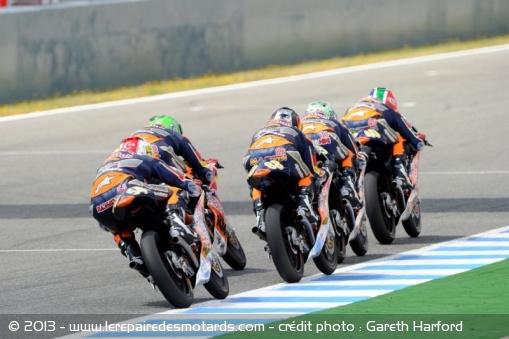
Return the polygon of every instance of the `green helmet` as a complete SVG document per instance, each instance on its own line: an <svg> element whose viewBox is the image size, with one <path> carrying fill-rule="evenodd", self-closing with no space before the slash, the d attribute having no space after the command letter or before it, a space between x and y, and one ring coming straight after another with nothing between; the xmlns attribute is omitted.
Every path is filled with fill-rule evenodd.
<svg viewBox="0 0 509 339"><path fill-rule="evenodd" d="M160 115L158 116L154 116L149 119L149 123L151 126L154 125L160 125L167 129L170 129L182 135L182 128L178 121L176 120L172 117L168 115Z"/></svg>
<svg viewBox="0 0 509 339"><path fill-rule="evenodd" d="M330 119L337 119L337 117L336 113L330 103L326 102L322 102L318 101L319 102L313 102L309 104L307 110L306 109L306 114L318 113L322 113Z"/></svg>

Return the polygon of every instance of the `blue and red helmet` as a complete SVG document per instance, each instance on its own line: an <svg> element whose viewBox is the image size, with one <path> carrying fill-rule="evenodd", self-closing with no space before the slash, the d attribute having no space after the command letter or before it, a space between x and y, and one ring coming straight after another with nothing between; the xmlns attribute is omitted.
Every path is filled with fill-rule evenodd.
<svg viewBox="0 0 509 339"><path fill-rule="evenodd" d="M301 120L299 115L293 110L290 108L286 107L282 107L278 109L271 115L271 120L277 120L285 122L290 126L297 127L300 131L302 127L302 125Z"/></svg>

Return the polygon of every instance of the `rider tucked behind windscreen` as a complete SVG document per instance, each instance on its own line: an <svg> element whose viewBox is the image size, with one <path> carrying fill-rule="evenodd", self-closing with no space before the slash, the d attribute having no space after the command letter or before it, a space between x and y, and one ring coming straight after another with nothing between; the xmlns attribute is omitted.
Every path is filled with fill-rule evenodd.
<svg viewBox="0 0 509 339"><path fill-rule="evenodd" d="M398 111L397 101L392 91L386 88L380 87L376 87L371 90L368 97L363 98L347 110L342 120L349 129L355 133L361 130L372 129L382 131L383 136L388 144L392 146L392 169L394 177L394 183L400 186L404 189L409 189L413 188L413 184L409 178L407 173L406 166L407 158L404 145L408 144L415 148L415 150L420 151L424 148L426 136L422 133L419 133Z"/></svg>
<svg viewBox="0 0 509 339"><path fill-rule="evenodd" d="M343 185L341 192L342 196L348 200L354 209L358 209L363 206L357 194L356 179L358 152L355 141L349 131L337 120L337 116L334 110L330 104L326 102L313 102L310 103L302 120L303 125L302 130L305 135L311 139L315 148L320 155L328 160L335 162L339 167L341 174L341 181Z"/></svg>
<svg viewBox="0 0 509 339"><path fill-rule="evenodd" d="M243 161L244 167L248 174L247 180L251 190L251 196L253 203L253 209L256 216L256 225L252 231L265 240L264 206L261 200L262 190L283 191L290 189L295 190L298 207L307 217L311 224L317 224L319 218L313 209L312 204L315 192L314 185L315 156L312 144L301 131L301 121L299 115L293 110L287 107L281 107L272 114L269 120L253 137L247 153ZM268 176L263 175L264 171L271 172Z"/></svg>
<svg viewBox="0 0 509 339"><path fill-rule="evenodd" d="M131 136L137 136L143 138L152 145L157 147L158 156L169 165L178 168L182 171L188 173L191 177L200 179L203 183L208 184L214 179L214 171L208 168L201 155L193 145L188 138L183 135L183 130L181 125L174 117L167 115L158 115L150 118L147 126L134 132Z"/></svg>
<svg viewBox="0 0 509 339"><path fill-rule="evenodd" d="M154 156L157 149L140 137L130 137L123 140L119 147L112 152L98 170L90 193L91 201L90 211L94 219L98 220L100 228L111 233L122 254L128 258L130 267L140 272L143 276L147 277L149 273L144 263L139 245L135 238L134 230L140 222L148 223L157 221L164 222L164 220L154 220L165 216L166 209L172 207L181 210L186 210L189 197L198 197L202 191L192 180L186 179L185 175L176 168L168 165ZM122 193L127 190L136 190L136 201L121 200ZM147 183L154 179L164 184L161 185L148 185Z"/></svg>

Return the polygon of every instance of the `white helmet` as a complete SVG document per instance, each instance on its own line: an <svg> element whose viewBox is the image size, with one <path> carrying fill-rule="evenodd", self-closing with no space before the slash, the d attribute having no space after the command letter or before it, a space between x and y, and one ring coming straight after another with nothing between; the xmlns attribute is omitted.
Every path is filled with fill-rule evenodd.
<svg viewBox="0 0 509 339"><path fill-rule="evenodd" d="M153 153L152 145L142 138L137 136L133 136L135 137L130 137L123 139L118 149L119 150L125 150L135 154L143 155L147 155L154 156L154 151Z"/></svg>

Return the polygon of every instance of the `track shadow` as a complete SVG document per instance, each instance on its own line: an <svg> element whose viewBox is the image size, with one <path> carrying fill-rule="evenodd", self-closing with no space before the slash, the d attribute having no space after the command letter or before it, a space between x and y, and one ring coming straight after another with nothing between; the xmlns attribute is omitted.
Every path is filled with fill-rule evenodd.
<svg viewBox="0 0 509 339"><path fill-rule="evenodd" d="M240 276L244 276L252 274L256 274L269 272L272 270L267 269L251 268L247 268L247 267L242 270L235 270L231 268L226 264L223 264L223 267L228 277Z"/></svg>
<svg viewBox="0 0 509 339"><path fill-rule="evenodd" d="M457 239L463 237L462 235L454 236L441 236L427 235L419 236L414 238L410 237L403 238L396 238L392 243L386 246L393 246L413 244L432 244L445 242ZM404 231L401 227L401 231L404 232ZM376 241L376 239L373 240Z"/></svg>
<svg viewBox="0 0 509 339"><path fill-rule="evenodd" d="M14 205L0 205L0 219L36 219L59 218L91 218L89 211L89 203L82 204L36 204ZM469 212L509 212L509 197L507 198L457 198L423 199L421 205L421 209L422 213L446 213ZM240 215L253 215L251 202L247 201L234 202L228 201L223 201L222 204L227 216Z"/></svg>
<svg viewBox="0 0 509 339"><path fill-rule="evenodd" d="M462 199L452 198L423 199L421 203L421 209L422 213L465 212L509 212L509 197L507 198L460 198Z"/></svg>
<svg viewBox="0 0 509 339"><path fill-rule="evenodd" d="M175 309L169 302L165 300L163 296L161 294L161 299L160 301L148 302L143 304L143 306L154 308L158 308L166 310L164 311L171 309ZM197 298L195 297L193 301L193 305L196 304L207 301L212 300L217 300L211 296L210 298L203 297L201 298Z"/></svg>

